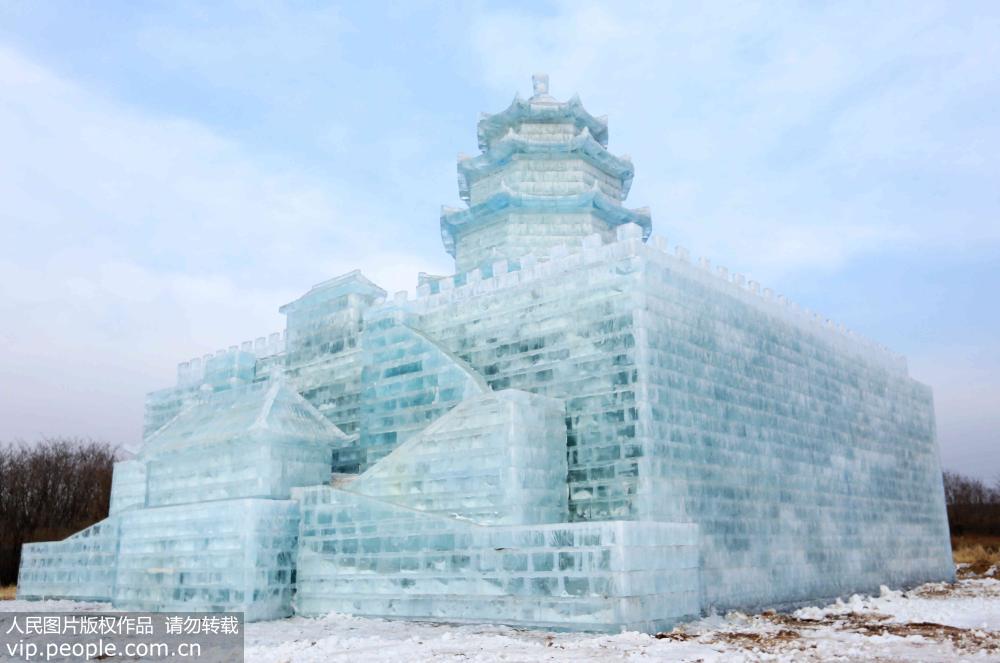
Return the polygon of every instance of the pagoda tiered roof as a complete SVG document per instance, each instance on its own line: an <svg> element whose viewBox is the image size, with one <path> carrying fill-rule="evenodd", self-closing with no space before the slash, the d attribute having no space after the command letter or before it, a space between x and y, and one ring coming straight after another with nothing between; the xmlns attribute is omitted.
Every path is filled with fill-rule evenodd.
<svg viewBox="0 0 1000 663"><path fill-rule="evenodd" d="M455 256L455 235L460 229L465 230L490 223L499 215L514 210L541 212L569 212L592 211L610 225L615 226L633 222L643 228L644 241L651 233L651 217L649 208L628 209L596 188L579 194L556 196L533 195L515 192L506 187L501 191L496 193L483 202L465 209L442 207L441 226L442 241L449 255Z"/></svg>
<svg viewBox="0 0 1000 663"><path fill-rule="evenodd" d="M518 93L508 108L496 114L484 114L478 124L478 138L479 148L485 152L493 142L505 136L510 129L519 127L522 123L572 123L578 131L586 128L599 144L606 147L608 142L608 116L595 117L584 108L578 96L574 94L568 101L561 102L548 95L548 76L540 75L535 77L535 95L525 101Z"/></svg>
<svg viewBox="0 0 1000 663"><path fill-rule="evenodd" d="M612 176L620 179L623 199L627 196L634 176L634 166L629 158L616 156L607 151L606 146L595 139L588 127L584 127L572 140L555 142L523 136L511 127L503 137L492 142L482 155L459 160L458 167L459 193L462 200L469 202L471 185L476 181L500 169L509 163L515 154L522 154L552 157L580 157Z"/></svg>

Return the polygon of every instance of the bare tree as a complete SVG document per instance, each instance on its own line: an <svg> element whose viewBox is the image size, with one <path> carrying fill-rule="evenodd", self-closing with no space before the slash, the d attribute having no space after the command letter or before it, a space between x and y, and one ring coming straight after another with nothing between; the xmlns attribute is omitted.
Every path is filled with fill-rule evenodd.
<svg viewBox="0 0 1000 663"><path fill-rule="evenodd" d="M996 536L1000 535L1000 478L993 487L980 480L965 476L955 472L945 471L943 475L945 495L951 531L953 535L983 535Z"/></svg>
<svg viewBox="0 0 1000 663"><path fill-rule="evenodd" d="M72 438L46 438L31 446L22 442L0 445L0 585L16 581L21 545L26 542L61 539L106 517L109 503L113 463L116 459L116 449L106 443Z"/></svg>
<svg viewBox="0 0 1000 663"><path fill-rule="evenodd" d="M988 486L981 480L965 476L955 472L945 471L943 474L946 502L950 504L978 505L995 503L998 496L997 490Z"/></svg>

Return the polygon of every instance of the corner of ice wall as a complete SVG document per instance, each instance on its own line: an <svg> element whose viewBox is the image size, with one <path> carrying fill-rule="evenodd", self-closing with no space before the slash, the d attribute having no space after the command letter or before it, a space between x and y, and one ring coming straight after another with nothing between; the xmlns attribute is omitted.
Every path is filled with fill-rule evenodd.
<svg viewBox="0 0 1000 663"><path fill-rule="evenodd" d="M705 257L698 258L697 264L692 264L690 251L679 245L671 252L666 238L654 234L645 250L645 255L658 264L682 271L687 276L692 277L772 315L823 338L839 349L865 358L893 372L907 374L907 366L905 357L874 341L868 339L841 324L828 319L797 304L781 294L738 272L732 272L724 266L718 266L713 269L711 261Z"/></svg>

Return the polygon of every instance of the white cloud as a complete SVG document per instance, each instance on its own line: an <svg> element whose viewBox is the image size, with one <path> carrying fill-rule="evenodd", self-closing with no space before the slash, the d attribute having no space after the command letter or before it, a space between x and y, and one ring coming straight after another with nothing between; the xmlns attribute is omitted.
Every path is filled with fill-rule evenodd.
<svg viewBox="0 0 1000 663"><path fill-rule="evenodd" d="M138 436L144 391L170 384L175 363L185 358L283 328L277 308L317 282L360 266L389 290L413 288L421 257L406 252L405 241L388 255L376 238L393 235L396 221L375 201L298 171L267 169L248 150L189 120L148 114L96 95L9 50L0 50L0 144L5 145L0 167L0 219L4 240L0 250L0 317L4 322L0 377L5 393L0 400L0 438L47 432L102 436L121 441Z"/></svg>
<svg viewBox="0 0 1000 663"><path fill-rule="evenodd" d="M955 123L986 89L997 90L990 54L1000 55L994 38L996 21L988 18L960 28L947 25L950 13L933 5L914 6L887 21L879 8L854 5L797 6L750 3L693 6L668 3L642 3L625 7L596 2L561 2L549 13L507 9L485 10L474 24L468 40L480 66L476 74L502 94L526 89L528 72L548 69L556 97L579 91L590 111L611 116L611 150L631 153L638 169L631 201L653 207L654 229L732 267L777 280L804 268L836 269L871 251L918 249L944 245L958 250L1000 240L1000 226L988 223L958 196L943 197L940 210L928 203L929 187L913 180L915 167L930 182L961 170L975 177L977 185L966 199L984 203L986 192L998 186L1000 129L987 117L970 118L962 127Z"/></svg>
<svg viewBox="0 0 1000 663"><path fill-rule="evenodd" d="M172 5L167 9L168 17L164 20L154 12L135 35L135 41L140 49L156 58L164 67L198 77L211 84L214 89L236 89L253 97L268 97L268 102L277 105L295 105L294 87L316 83L315 77L328 68L331 59L337 57L343 35L353 29L335 7L296 7L274 2L255 3L238 3L225 12L224 19L214 12L217 8ZM273 98L275 88L285 89L285 98Z"/></svg>

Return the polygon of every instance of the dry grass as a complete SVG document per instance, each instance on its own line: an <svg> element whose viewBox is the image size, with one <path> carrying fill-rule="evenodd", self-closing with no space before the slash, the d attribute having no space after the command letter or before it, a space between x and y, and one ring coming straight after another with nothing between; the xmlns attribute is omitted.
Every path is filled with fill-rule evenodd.
<svg viewBox="0 0 1000 663"><path fill-rule="evenodd" d="M9 585L11 586L0 587L0 600L12 600L15 598L16 590L16 585Z"/></svg>
<svg viewBox="0 0 1000 663"><path fill-rule="evenodd" d="M952 538L953 558L956 563L968 565L963 571L976 575L984 573L994 566L1000 567L1000 537L982 536L962 536Z"/></svg>
<svg viewBox="0 0 1000 663"><path fill-rule="evenodd" d="M845 614L830 614L814 619L808 619L788 614L768 611L761 614L759 619L771 621L775 628L760 628L760 622L754 630L730 629L717 629L688 631L682 626L668 632L656 634L655 638L679 642L726 643L739 647L744 655L765 653L791 656L793 660L816 660L817 641L820 637L829 638L829 630L858 634L865 638L878 638L888 636L903 638L918 636L925 642L950 643L964 654L976 654L995 657L1000 650L1000 634L973 628L967 629L929 622L896 622L892 616L875 612L853 612ZM955 595L957 585L949 585L943 588L947 595Z"/></svg>
<svg viewBox="0 0 1000 663"><path fill-rule="evenodd" d="M962 563L973 564L979 562L988 562L1000 564L1000 551L990 549L982 545L975 545L953 550L954 559L956 563Z"/></svg>

